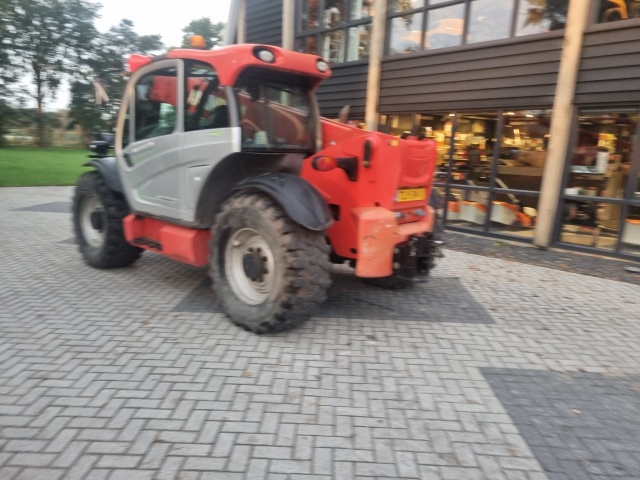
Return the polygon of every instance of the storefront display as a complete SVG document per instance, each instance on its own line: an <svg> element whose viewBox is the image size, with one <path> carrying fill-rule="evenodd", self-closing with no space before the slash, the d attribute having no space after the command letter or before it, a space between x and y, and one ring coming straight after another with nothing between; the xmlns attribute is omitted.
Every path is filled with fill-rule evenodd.
<svg viewBox="0 0 640 480"><path fill-rule="evenodd" d="M638 180L631 175L637 161L633 155L633 146L638 126L638 114L636 109L626 111L581 111L578 117L575 146L569 161L566 184L563 191L565 209L560 240L565 243L590 246L611 250L616 248L621 230L623 234L621 242L633 244L636 224L633 212L639 210L633 205ZM623 220L623 213L627 207L631 215Z"/></svg>
<svg viewBox="0 0 640 480"><path fill-rule="evenodd" d="M494 233L531 238L537 216L537 206L549 134L549 112L540 110L436 114L419 114L414 118L418 133L436 141L437 155L436 185L447 198L446 223L451 226L479 229Z"/></svg>

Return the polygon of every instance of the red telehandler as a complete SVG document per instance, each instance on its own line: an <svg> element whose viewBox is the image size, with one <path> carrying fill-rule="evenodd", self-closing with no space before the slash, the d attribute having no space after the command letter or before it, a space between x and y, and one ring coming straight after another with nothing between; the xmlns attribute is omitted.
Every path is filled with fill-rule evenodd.
<svg viewBox="0 0 640 480"><path fill-rule="evenodd" d="M209 265L213 286L224 312L238 325L257 333L285 330L305 321L326 298L332 263L350 262L357 275L383 287L400 288L428 275L442 243L435 233L436 215L429 203L435 166L435 146L432 140L414 137L402 139L377 132L370 132L320 117L314 94L319 84L331 75L329 65L319 56L298 53L271 46L242 44L212 50L174 49L159 57L130 56L130 72L117 123L113 156L108 155L110 145L103 141L92 142L93 159L87 164L96 168L79 178L73 201L74 227L80 250L87 263L96 268L126 267L136 261L145 249L194 266Z"/></svg>

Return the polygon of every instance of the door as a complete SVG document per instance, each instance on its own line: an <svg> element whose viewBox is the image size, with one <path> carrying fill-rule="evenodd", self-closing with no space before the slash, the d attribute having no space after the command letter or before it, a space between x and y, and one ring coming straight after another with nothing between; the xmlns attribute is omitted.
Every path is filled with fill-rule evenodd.
<svg viewBox="0 0 640 480"><path fill-rule="evenodd" d="M116 149L124 191L130 205L135 212L173 219L182 219L184 181L183 162L183 117L180 113L184 108L184 96L179 93L183 91L183 63L179 60L163 60L142 68L133 75L128 85L118 123L118 134L116 140Z"/></svg>
<svg viewBox="0 0 640 480"><path fill-rule="evenodd" d="M240 150L240 132L238 127L232 128L233 109L228 105L229 87L224 87L219 84L218 77L212 66L204 63L190 61L185 63L185 92L186 104L184 110L183 160L184 174L183 219L188 222L195 222L195 209L205 181L216 164L232 153Z"/></svg>

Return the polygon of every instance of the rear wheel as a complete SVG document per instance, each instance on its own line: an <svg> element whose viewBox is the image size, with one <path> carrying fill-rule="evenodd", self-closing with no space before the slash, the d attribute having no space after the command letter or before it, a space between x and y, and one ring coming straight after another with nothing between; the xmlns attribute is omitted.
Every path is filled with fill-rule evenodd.
<svg viewBox="0 0 640 480"><path fill-rule="evenodd" d="M134 262L140 257L142 250L127 243L124 237L122 221L129 212L127 202L121 194L110 189L98 171L91 171L82 175L78 181L73 200L73 218L74 230L79 248L86 262L90 265L97 268L114 268L128 266Z"/></svg>
<svg viewBox="0 0 640 480"><path fill-rule="evenodd" d="M279 331L292 328L306 320L326 298L326 291L330 284L328 251L323 232L316 232L305 229L291 220L276 202L266 195L255 193L239 195L228 200L217 217L212 231L211 254L210 264L213 287L224 310L235 324L256 333Z"/></svg>

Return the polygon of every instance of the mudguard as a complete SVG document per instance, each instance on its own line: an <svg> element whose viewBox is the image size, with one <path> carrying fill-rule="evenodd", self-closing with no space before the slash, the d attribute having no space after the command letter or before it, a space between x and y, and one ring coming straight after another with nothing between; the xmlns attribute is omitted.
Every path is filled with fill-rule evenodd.
<svg viewBox="0 0 640 480"><path fill-rule="evenodd" d="M117 161L116 157L105 157L103 158L96 158L84 164L84 166L93 166L99 171L110 189L123 194L123 190L117 166Z"/></svg>
<svg viewBox="0 0 640 480"><path fill-rule="evenodd" d="M312 231L322 231L329 227L333 221L330 211L325 201L314 187L305 180L295 175L284 173L270 173L247 179L234 186L233 191L259 191L267 194L277 201L293 221Z"/></svg>

